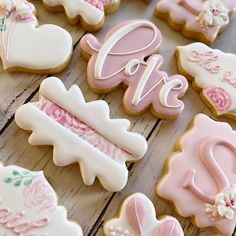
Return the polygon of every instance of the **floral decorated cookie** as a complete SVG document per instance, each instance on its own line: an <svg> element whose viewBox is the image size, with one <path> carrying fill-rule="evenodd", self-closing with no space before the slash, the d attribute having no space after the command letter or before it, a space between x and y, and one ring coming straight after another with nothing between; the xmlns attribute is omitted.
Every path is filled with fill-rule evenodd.
<svg viewBox="0 0 236 236"><path fill-rule="evenodd" d="M236 119L236 71L235 69L236 55L232 54L226 54L219 50L214 50L205 45L201 43L194 43L189 45L177 48L177 53L179 72L185 75L189 78L193 80L193 84L196 89L201 91L201 96L203 99L210 107L216 115L221 116L227 116L231 118Z"/></svg>
<svg viewBox="0 0 236 236"><path fill-rule="evenodd" d="M83 236L82 231L79 225L73 222L67 221L67 213L65 208L57 205L57 198L54 191L45 178L42 172L32 172L16 166L10 166L4 167L0 166L0 236L29 236L33 235L44 236L54 236L58 235L75 236Z"/></svg>
<svg viewBox="0 0 236 236"><path fill-rule="evenodd" d="M143 194L139 193L135 193L126 199L123 204L120 213L119 217L111 220L106 223L104 227L104 232L106 236L168 236L185 236L179 223L175 218L168 216L162 218L161 220L157 220L156 217L155 209L152 202Z"/></svg>
<svg viewBox="0 0 236 236"><path fill-rule="evenodd" d="M236 222L236 174L235 170L236 156L236 132L227 123L217 122L205 115L199 113L195 118L191 127L180 140L178 144L179 148L168 160L168 169L165 175L161 180L157 189L158 194L162 197L173 202L179 214L184 217L194 217L194 222L199 228L212 227L219 233L226 236L232 235L234 231Z"/></svg>
<svg viewBox="0 0 236 236"><path fill-rule="evenodd" d="M127 87L123 101L124 108L127 113L134 115L138 115L151 107L154 115L161 118L175 118L184 110L184 103L178 99L185 94L188 87L187 79L180 75L176 75L169 77L166 72L159 70L163 62L163 58L160 54L155 54L159 48L162 42L162 37L158 28L152 22L145 20L132 20L120 24L112 29L105 38L103 43L100 43L97 38L90 34L84 36L80 42L83 57L89 61L87 71L87 78L89 85L94 92L106 93L111 91L123 84Z"/></svg>
<svg viewBox="0 0 236 236"><path fill-rule="evenodd" d="M42 0L46 8L47 9L52 12L62 12L64 11L67 17L68 21L72 24L77 24L79 21L83 28L89 31L97 31L103 26L105 18L105 14L109 14L117 10L120 4L120 0Z"/></svg>
<svg viewBox="0 0 236 236"><path fill-rule="evenodd" d="M26 130L32 130L33 132L29 139L30 144L35 145L54 145L54 150L53 159L56 165L61 166L65 166L77 162L79 163L83 179L86 185L90 185L94 183L96 176L105 188L110 191L119 191L125 187L128 177L128 172L125 161L133 162L142 158L147 150L147 143L143 136L133 132L129 132L130 122L124 119L110 119L109 108L106 102L100 100L86 103L82 94L78 86L74 85L67 91L61 81L58 78L52 77L43 81L40 88L40 99L38 102L25 104L19 108L15 115L16 123L22 128Z"/></svg>
<svg viewBox="0 0 236 236"><path fill-rule="evenodd" d="M72 50L72 39L69 33L63 29L55 25L49 25L49 24L38 27L38 22L35 16L35 9L33 5L25 0L0 0L0 55L4 69L13 72L23 71L28 72L44 74L51 74L58 73L64 69L70 61Z"/></svg>
<svg viewBox="0 0 236 236"><path fill-rule="evenodd" d="M212 43L217 37L220 32L228 25L230 20L230 16L235 12L236 8L236 0L160 0L157 5L156 10L156 15L168 21L170 25L176 30L181 31L185 36L199 40L206 43Z"/></svg>

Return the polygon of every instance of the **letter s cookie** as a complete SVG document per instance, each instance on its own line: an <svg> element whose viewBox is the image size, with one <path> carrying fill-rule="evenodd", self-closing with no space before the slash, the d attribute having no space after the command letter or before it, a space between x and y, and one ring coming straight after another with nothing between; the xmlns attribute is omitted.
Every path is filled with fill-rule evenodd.
<svg viewBox="0 0 236 236"><path fill-rule="evenodd" d="M236 163L236 132L227 123L215 121L203 114L198 114L194 120L190 127L177 144L178 150L172 154L168 161L167 169L156 190L160 196L174 203L177 211L182 217L193 217L193 221L196 226L200 228L211 227L220 235L231 236L235 230L236 216L236 173L235 169Z"/></svg>
<svg viewBox="0 0 236 236"><path fill-rule="evenodd" d="M126 161L131 162L137 161L143 157L147 150L147 143L144 137L136 133L129 132L130 122L124 119L110 119L110 115L109 108L106 102L100 100L86 103L82 94L78 86L74 85L67 91L61 81L58 78L52 77L43 81L40 88L40 98L39 102L26 104L20 107L16 112L15 119L18 126L26 130L33 130L32 134L29 139L29 143L33 145L54 145L53 159L55 164L59 166L65 166L77 162L79 163L83 179L86 185L90 185L94 183L96 176L105 188L110 191L120 191L125 187L128 177L128 170L125 164Z"/></svg>
<svg viewBox="0 0 236 236"><path fill-rule="evenodd" d="M126 112L132 115L137 115L143 112L151 106L154 115L161 118L174 118L180 114L184 108L184 103L178 99L185 94L188 87L188 82L182 75L175 75L170 77L164 72L159 70L163 60L162 56L156 53L162 42L162 37L158 28L152 22L145 20L132 20L120 24L111 30L104 39L104 43L100 43L93 35L89 34L84 36L80 42L83 57L88 60L87 77L88 83L91 89L96 92L104 93L112 91L123 83L127 88L123 101L124 108Z"/></svg>

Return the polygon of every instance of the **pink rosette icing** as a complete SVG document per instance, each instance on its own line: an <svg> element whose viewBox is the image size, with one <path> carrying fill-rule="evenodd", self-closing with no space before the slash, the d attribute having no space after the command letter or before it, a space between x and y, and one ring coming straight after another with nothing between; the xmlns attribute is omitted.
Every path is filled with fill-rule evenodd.
<svg viewBox="0 0 236 236"><path fill-rule="evenodd" d="M229 110L232 104L232 101L230 97L226 92L224 89L220 88L209 88L204 91L205 96L207 96L216 109L217 111L221 112L225 112Z"/></svg>
<svg viewBox="0 0 236 236"><path fill-rule="evenodd" d="M36 106L48 116L63 126L71 131L90 144L97 149L105 154L109 157L119 162L124 160L129 159L130 154L125 151L109 141L86 124L50 100L44 97L39 103L35 103Z"/></svg>
<svg viewBox="0 0 236 236"><path fill-rule="evenodd" d="M36 208L39 210L43 210L48 209L46 210L52 211L56 208L57 202L56 196L52 188L48 183L44 177L44 176L41 175L34 179L32 185L26 187L23 191L24 201L26 206L30 208Z"/></svg>
<svg viewBox="0 0 236 236"><path fill-rule="evenodd" d="M104 11L104 5L108 3L108 0L84 0L93 6L97 8L102 11Z"/></svg>

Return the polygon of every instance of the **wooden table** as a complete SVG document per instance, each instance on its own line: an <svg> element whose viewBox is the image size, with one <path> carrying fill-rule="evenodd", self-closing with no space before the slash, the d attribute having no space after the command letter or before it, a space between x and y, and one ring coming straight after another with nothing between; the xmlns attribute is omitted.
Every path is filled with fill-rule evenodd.
<svg viewBox="0 0 236 236"><path fill-rule="evenodd" d="M70 66L62 73L56 76L62 79L68 89L74 83L79 85L88 101L99 99L104 99L109 103L112 117L117 118L128 118L132 123L132 130L139 132L147 138L149 145L149 149L144 159L136 164L130 166L130 174L128 184L122 192L116 193L106 192L97 181L92 187L84 186L77 164L62 168L56 167L52 162L52 147L34 147L29 145L27 140L30 135L17 127L14 121L14 114L17 108L24 103L38 98L39 83L47 76L40 76L25 74L9 74L0 69L0 159L5 165L14 164L33 170L44 170L46 176L58 195L59 203L68 209L68 217L72 220L78 221L84 230L84 235L103 235L102 228L104 221L115 216L121 203L127 195L138 191L146 194L155 204L158 215L171 214L179 219L187 236L204 235L216 235L209 230L199 229L191 224L189 220L179 217L168 203L158 197L155 190L158 180L162 174L163 164L166 158L171 151L176 140L185 130L188 124L197 113L203 112L213 117L209 110L203 103L196 92L190 87L184 99L186 106L184 113L177 119L173 121L167 121L159 120L147 112L141 116L135 117L128 117L122 109L121 102L124 91L118 90L108 95L99 96L88 89L85 75L87 64L81 57L78 42L86 32L78 26L72 26L68 25L63 14L49 14L44 10L40 0L33 1L37 9L40 24L49 23L57 24L65 28L72 34L74 45L74 53ZM163 69L167 71L170 75L176 73L176 63L174 52L177 45L184 45L192 42L169 28L167 24L152 15L157 1L153 0L149 5L139 0L123 0L119 11L112 15L107 17L105 27L96 35L103 40L106 32L119 22L130 19L141 18L146 18L155 22L163 34L164 40L160 50L165 59ZM236 19L235 18L213 46L227 52L236 52L235 36ZM227 121L236 129L235 122Z"/></svg>

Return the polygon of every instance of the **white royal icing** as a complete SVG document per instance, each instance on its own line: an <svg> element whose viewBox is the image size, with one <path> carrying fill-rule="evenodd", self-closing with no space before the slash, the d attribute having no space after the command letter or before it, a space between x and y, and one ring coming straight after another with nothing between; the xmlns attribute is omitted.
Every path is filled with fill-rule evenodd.
<svg viewBox="0 0 236 236"><path fill-rule="evenodd" d="M123 68L113 74L106 77L102 77L102 72L105 61L108 54L111 55L125 55L134 54L143 51L151 46L155 40L157 36L157 33L154 27L153 23L146 21L142 20L138 20L124 26L115 32L103 45L98 54L98 55L95 66L95 75L96 79L107 79L111 78L116 74L125 69L126 73L128 73L129 69L131 65L129 64L127 65ZM152 28L154 33L155 33L153 38L151 42L146 46L143 48L139 49L135 51L119 53L110 53L111 49L125 36L139 27L147 27ZM133 63L132 66L134 66ZM88 43L90 46L89 42ZM140 61L139 64L141 63Z"/></svg>
<svg viewBox="0 0 236 236"><path fill-rule="evenodd" d="M36 18L33 13L34 9L33 5L23 1L24 2L17 3L12 8L13 1L8 0L8 1L0 3L3 7L0 16L0 54L3 64L4 69L15 67L19 67L27 69L40 70L54 69L64 64L70 58L72 50L72 39L69 33L60 27L48 24L43 25L37 28L38 23Z"/></svg>
<svg viewBox="0 0 236 236"><path fill-rule="evenodd" d="M208 26L221 26L229 22L229 11L225 6L221 0L206 0L202 5L201 12L199 16L198 15L198 20L199 20L201 25Z"/></svg>
<svg viewBox="0 0 236 236"><path fill-rule="evenodd" d="M82 236L83 234L80 226L73 222L67 220L67 212L65 208L61 206L58 206L56 194L45 178L42 172L32 172L17 166L0 167L0 236L27 236L31 235L40 236L53 236L57 235L76 236Z"/></svg>
<svg viewBox="0 0 236 236"><path fill-rule="evenodd" d="M90 25L96 25L100 23L104 18L104 12L97 8L93 6L89 3L84 1L85 0L43 0L43 2L47 5L51 7L55 7L59 5L63 6L68 17L72 19L77 18L75 17L80 16Z"/></svg>
<svg viewBox="0 0 236 236"><path fill-rule="evenodd" d="M33 132L29 139L30 144L35 145L54 145L54 161L56 165L63 166L76 162L80 163L82 175L85 184L92 185L97 176L104 187L110 191L118 191L124 188L126 184L128 176L128 171L124 161L135 161L143 157L147 149L147 142L141 135L127 131L130 125L130 121L123 119L110 120L109 115L109 108L106 102L102 101L97 101L86 103L82 94L78 86L74 85L68 92L59 78L51 77L42 82L40 89L40 93L41 97L47 98L83 122L112 143L124 151L122 153L126 152L126 156L121 159L115 160L109 157L106 153L100 150L76 135L72 132L56 122L45 114L31 103L24 105L17 110L15 118L18 125L25 130L32 130ZM47 130L47 132L42 132L42 130Z"/></svg>
<svg viewBox="0 0 236 236"><path fill-rule="evenodd" d="M178 47L179 55L179 61L181 66L187 73L193 77L196 84L199 87L203 90L203 94L210 103L214 106L216 111L217 111L218 115L229 113L235 115L236 101L236 69L235 71L236 55L229 53L224 53L220 50L212 49L204 44L200 43L194 43L189 45L181 47ZM206 96L206 93L210 88L212 92L211 98Z"/></svg>

